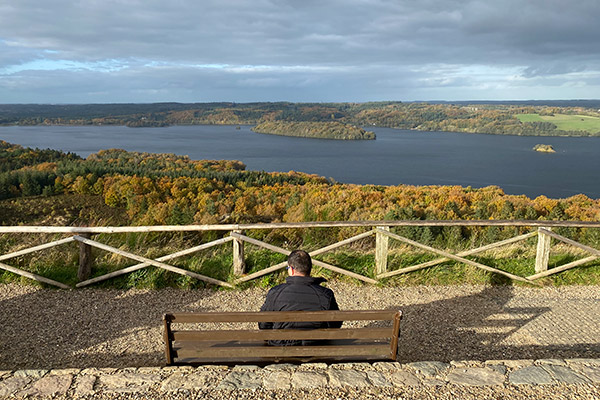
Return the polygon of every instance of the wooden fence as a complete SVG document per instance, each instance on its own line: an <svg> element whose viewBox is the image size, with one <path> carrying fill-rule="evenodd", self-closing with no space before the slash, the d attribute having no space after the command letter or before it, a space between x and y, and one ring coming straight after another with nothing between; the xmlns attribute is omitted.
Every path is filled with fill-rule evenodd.
<svg viewBox="0 0 600 400"><path fill-rule="evenodd" d="M514 280L535 284L534 280L580 266L600 258L600 251L553 232L552 228L600 228L600 222L562 221L522 221L510 220L502 221L492 220L470 221L360 221L248 224L164 226L110 227L78 227L20 226L0 227L0 234L22 233L37 234L66 234L65 238L36 246L0 255L0 268L31 279L70 290L69 285L5 264L5 260L77 241L79 248L78 287L82 287L151 266L194 278L213 284L228 287L274 272L285 267L285 262L270 266L253 274L245 274L244 244L249 243L287 256L290 250L247 236L244 232L254 230L337 228L360 228L367 231L310 252L313 257L326 253L368 237L375 236L374 279L313 258L314 265L369 283L376 283L381 279L426 268L451 260L505 276ZM454 254L447 251L435 248L391 232L390 227L445 227L449 226L486 227L525 227L532 231L508 239ZM194 231L226 231L230 234L219 239L153 259L116 248L92 239L93 235L117 233L168 232L189 232ZM465 258L466 257L528 239L537 235L537 249L533 276L520 276ZM233 282L226 282L166 263L179 257L196 253L232 241L233 253L233 272L236 277ZM390 240L395 240L437 255L437 259L408 267L392 270L388 268L388 252ZM104 275L91 278L93 266L92 247L116 254L138 262L133 265ZM588 252L590 256L550 269L548 263L552 239L562 242Z"/></svg>

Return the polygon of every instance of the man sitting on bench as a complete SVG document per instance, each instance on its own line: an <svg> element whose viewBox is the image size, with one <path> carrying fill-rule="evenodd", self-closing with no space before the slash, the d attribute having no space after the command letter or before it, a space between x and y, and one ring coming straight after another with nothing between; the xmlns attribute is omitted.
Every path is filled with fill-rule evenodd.
<svg viewBox="0 0 600 400"><path fill-rule="evenodd" d="M310 255L301 249L290 252L287 269L289 275L286 279L286 283L271 288L267 294L266 299L260 311L306 311L339 310L333 291L320 285L327 280L323 278L311 277L312 261ZM305 329L340 328L343 321L333 321L329 322L259 322L259 329ZM315 344L315 341L286 340L269 341L269 345L280 346L306 345Z"/></svg>

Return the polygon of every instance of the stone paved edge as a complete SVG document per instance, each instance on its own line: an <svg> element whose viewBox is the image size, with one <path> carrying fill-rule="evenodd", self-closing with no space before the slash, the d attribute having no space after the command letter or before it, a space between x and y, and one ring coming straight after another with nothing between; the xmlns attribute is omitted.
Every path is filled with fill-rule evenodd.
<svg viewBox="0 0 600 400"><path fill-rule="evenodd" d="M417 362L405 364L394 362L326 364L317 363L297 365L283 364L261 367L249 365L230 367L224 366L123 368L125 369L104 368L0 371L0 397L50 397L61 396L78 397L106 393L141 393L151 391L166 393L204 389L224 391L241 390L300 390L329 387L350 388L380 387L433 386L455 385L464 386L501 386L572 384L577 385L600 384L600 359L545 359L541 360L493 360L487 361Z"/></svg>

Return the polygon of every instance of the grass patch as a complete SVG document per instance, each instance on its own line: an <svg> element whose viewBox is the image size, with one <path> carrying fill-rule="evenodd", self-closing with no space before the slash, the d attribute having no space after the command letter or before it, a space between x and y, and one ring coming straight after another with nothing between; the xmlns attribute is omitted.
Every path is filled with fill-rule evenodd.
<svg viewBox="0 0 600 400"><path fill-rule="evenodd" d="M596 133L600 133L600 118L596 117L581 115L577 115L557 114L550 116L535 114L519 114L515 116L522 122L548 122L556 125L558 130L569 131L582 131L594 134Z"/></svg>
<svg viewBox="0 0 600 400"><path fill-rule="evenodd" d="M148 267L101 282L92 286L126 289L130 288L147 289L157 289L165 287L173 287L183 289L194 289L214 286L201 280L148 265ZM214 250L202 254L188 256L165 262L182 269L226 282L233 280L231 274L232 256L231 251L221 250ZM93 278L127 267L136 263L125 258L116 261L112 255L108 255L107 259L93 268ZM156 258L160 255L154 254L145 256L151 258Z"/></svg>
<svg viewBox="0 0 600 400"><path fill-rule="evenodd" d="M530 286L529 284L513 280L503 275L453 261L447 261L434 266L388 278L383 281L383 285L450 285L473 284L508 284L522 286ZM543 286L584 285L600 285L600 259L584 265L534 281ZM516 255L512 254L472 257L467 258L482 264L516 275L525 277L534 274L535 256L525 255ZM400 254L388 260L389 271L396 270L428 261L432 258L427 254ZM567 253L551 254L549 262L549 270L573 261L582 257Z"/></svg>
<svg viewBox="0 0 600 400"><path fill-rule="evenodd" d="M529 285L524 283L513 281L502 275L453 261L447 261L434 266L384 279L379 284L383 286L435 285L499 284ZM73 286L77 283L78 257L78 245L68 244L51 250L7 260L6 264ZM130 288L153 289L168 287L191 289L210 287L220 290L224 289L193 278L150 266L121 276L91 285L93 287L126 289ZM124 234L111 237L98 235L100 241L149 258L156 258L198 244L198 239L185 235ZM225 245L167 262L172 265L226 282L235 282L232 270L232 248ZM479 255L466 258L520 276L534 275L535 255L532 245L523 243ZM341 251L319 255L316 259L374 279L374 253L355 249ZM535 281L543 286L582 285L600 285L600 259L585 265L544 278ZM388 270L392 271L420 264L438 258L436 255L404 247L391 249L388 261ZM245 252L247 274L254 273L287 260L284 255L248 245ZM136 264L133 260L96 249L93 249L94 264L92 277L100 276ZM268 288L284 282L287 276L286 269L281 269L240 285L240 289L255 287ZM554 268L586 256L556 245L550 257L549 268ZM362 286L363 282L314 265L313 276L321 276L329 280L342 280ZM48 286L0 269L0 283L15 283ZM0 241L5 250L14 243Z"/></svg>
<svg viewBox="0 0 600 400"><path fill-rule="evenodd" d="M325 254L322 256L316 258L327 263L370 278L374 278L374 257L372 254L368 254L357 252L339 252L335 253ZM356 281L355 279L336 273L324 268L313 266L316 275L325 277L327 279L335 279Z"/></svg>

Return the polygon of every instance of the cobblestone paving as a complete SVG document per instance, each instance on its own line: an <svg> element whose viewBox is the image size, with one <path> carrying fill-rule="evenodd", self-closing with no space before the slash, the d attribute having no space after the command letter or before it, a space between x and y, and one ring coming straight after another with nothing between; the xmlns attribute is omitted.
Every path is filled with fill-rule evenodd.
<svg viewBox="0 0 600 400"><path fill-rule="evenodd" d="M502 360L482 362L467 361L446 363L438 362L418 362L403 364L394 362L326 364L315 363L299 365L284 364L261 367L249 365L230 367L224 366L123 368L125 369L106 368L0 371L0 397L76 397L113 394L130 394L186 392L202 389L213 392L250 391L293 391L326 388L343 388L366 389L373 388L465 386L469 387L539 385L587 385L596 389L600 383L600 359L544 359L540 360Z"/></svg>

